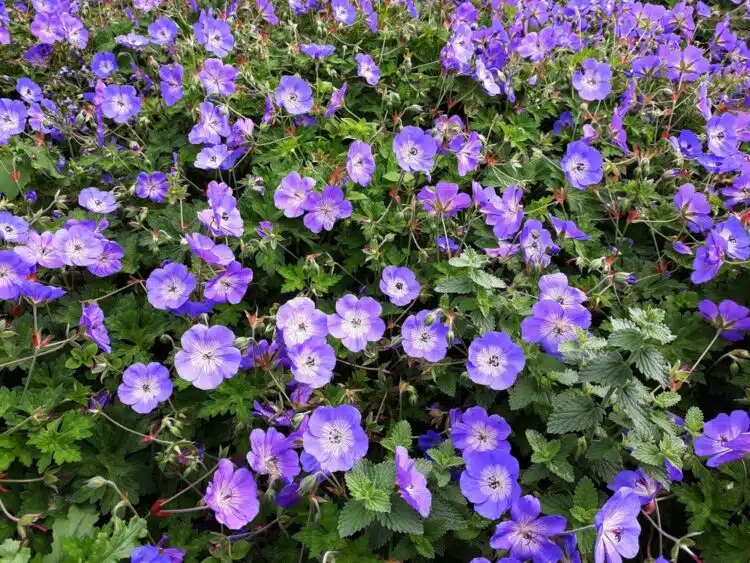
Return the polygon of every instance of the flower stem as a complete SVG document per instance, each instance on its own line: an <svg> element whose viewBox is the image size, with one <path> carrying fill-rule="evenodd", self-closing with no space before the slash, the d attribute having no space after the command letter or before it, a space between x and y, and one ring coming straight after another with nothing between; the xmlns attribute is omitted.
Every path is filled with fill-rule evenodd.
<svg viewBox="0 0 750 563"><path fill-rule="evenodd" d="M588 525L570 530L566 530L556 535L574 534L581 531L594 528L596 526L593 524L589 525Z"/></svg>
<svg viewBox="0 0 750 563"><path fill-rule="evenodd" d="M688 377L692 373L701 362L710 349L714 344L718 338L720 334L721 330L719 328L716 332L713 338L709 344L704 350L698 359L691 368L688 373Z"/></svg>

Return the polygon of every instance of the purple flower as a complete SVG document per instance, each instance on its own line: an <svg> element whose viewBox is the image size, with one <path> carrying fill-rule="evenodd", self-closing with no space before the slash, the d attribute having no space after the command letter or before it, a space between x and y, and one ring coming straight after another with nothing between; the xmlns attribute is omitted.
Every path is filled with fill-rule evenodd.
<svg viewBox="0 0 750 563"><path fill-rule="evenodd" d="M330 185L325 187L321 193L310 192L307 197L304 203L304 208L307 212L303 221L304 225L314 233L318 233L322 230L331 231L336 220L346 218L350 216L352 211L352 204L345 197L343 192L340 187L334 185Z"/></svg>
<svg viewBox="0 0 750 563"><path fill-rule="evenodd" d="M522 348L515 344L508 335L503 332L491 331L473 341L469 347L468 360L466 365L469 377L475 383L487 386L496 391L503 390L511 387L525 364L525 360Z"/></svg>
<svg viewBox="0 0 750 563"><path fill-rule="evenodd" d="M294 477L301 472L298 455L294 450L294 442L272 427L266 431L259 429L253 430L250 435L250 451L247 455L248 464L259 475L270 475L272 479L282 479L287 483L291 482Z"/></svg>
<svg viewBox="0 0 750 563"><path fill-rule="evenodd" d="M493 520L499 518L520 495L521 491L517 481L519 470L519 464L515 457L504 451L495 450L465 454L466 468L461 474L459 482L461 492L474 506L474 510L483 517Z"/></svg>
<svg viewBox="0 0 750 563"><path fill-rule="evenodd" d="M594 555L595 563L620 563L623 558L632 558L637 555L639 548L638 540L641 529L637 519L640 512L641 504L638 498L631 489L624 488L619 490L604 504L595 517L595 524L597 532Z"/></svg>
<svg viewBox="0 0 750 563"><path fill-rule="evenodd" d="M344 101L347 89L347 84L345 83L338 89L334 89L331 95L330 101L328 106L324 114L324 117L329 117L335 114L335 112L339 109L344 106Z"/></svg>
<svg viewBox="0 0 750 563"><path fill-rule="evenodd" d="M31 24L31 32L41 43L51 45L63 39L64 35L59 16L56 14L37 13L34 18Z"/></svg>
<svg viewBox="0 0 750 563"><path fill-rule="evenodd" d="M502 416L496 415L488 415L485 409L477 406L469 408L463 413L458 421L451 426L451 438L454 446L466 454L474 452L495 451L504 451L510 454L510 445L506 440L511 432L511 428Z"/></svg>
<svg viewBox="0 0 750 563"><path fill-rule="evenodd" d="M0 145L7 144L11 137L22 133L24 129L27 115L24 103L20 101L4 98L0 100Z"/></svg>
<svg viewBox="0 0 750 563"><path fill-rule="evenodd" d="M539 281L539 301L546 300L551 300L557 302L565 309L580 309L582 305L587 299L586 294L579 289L570 287L566 276L561 273L543 275Z"/></svg>
<svg viewBox="0 0 750 563"><path fill-rule="evenodd" d="M666 61L667 77L674 81L692 82L700 78L700 75L710 71L710 65L708 60L702 56L704 52L699 48L691 45L686 47L681 52L679 48L672 49L667 52Z"/></svg>
<svg viewBox="0 0 750 563"><path fill-rule="evenodd" d="M155 20L148 28L149 35L153 44L160 45L167 45L173 42L179 31L178 27L173 20L163 17Z"/></svg>
<svg viewBox="0 0 750 563"><path fill-rule="evenodd" d="M365 349L368 342L376 342L382 338L385 330L385 323L380 317L382 310L381 305L371 297L358 298L354 295L348 294L336 301L336 313L328 316L328 330L331 335L341 340L343 345L352 352L359 352Z"/></svg>
<svg viewBox="0 0 750 563"><path fill-rule="evenodd" d="M82 315L79 321L79 326L84 327L85 336L91 339L104 353L110 353L111 351L109 334L104 323L104 313L96 302L89 305L82 305Z"/></svg>
<svg viewBox="0 0 750 563"><path fill-rule="evenodd" d="M600 63L592 58L582 61L583 72L576 71L573 76L573 85L581 98L587 101L604 100L611 91L611 83L612 73L610 65L606 63Z"/></svg>
<svg viewBox="0 0 750 563"><path fill-rule="evenodd" d="M354 182L362 186L366 186L370 184L376 167L375 162L370 145L363 141L355 141L350 145L348 153L346 166L350 179Z"/></svg>
<svg viewBox="0 0 750 563"><path fill-rule="evenodd" d="M177 309L186 302L196 285L196 277L181 263L169 262L162 268L153 270L146 281L147 298L150 304L158 309L164 310Z"/></svg>
<svg viewBox="0 0 750 563"><path fill-rule="evenodd" d="M421 286L417 280L413 271L405 267L388 266L383 270L379 284L380 290L387 296L394 305L401 306L407 305L419 297Z"/></svg>
<svg viewBox="0 0 750 563"><path fill-rule="evenodd" d="M214 94L222 96L228 96L235 92L236 88L235 81L239 72L232 65L223 63L220 59L211 58L204 61L202 69L198 74L198 76L206 94L209 95Z"/></svg>
<svg viewBox="0 0 750 563"><path fill-rule="evenodd" d="M42 89L36 82L26 77L22 77L16 81L16 90L24 101L29 104L41 101L42 97Z"/></svg>
<svg viewBox="0 0 750 563"><path fill-rule="evenodd" d="M291 371L296 381L316 389L324 386L331 380L336 362L335 350L321 337L308 338L303 343L288 347L288 355L291 362Z"/></svg>
<svg viewBox="0 0 750 563"><path fill-rule="evenodd" d="M249 268L245 268L241 263L234 261L229 264L224 271L206 283L204 295L208 299L216 303L224 303L239 304L242 300L253 277L253 271Z"/></svg>
<svg viewBox="0 0 750 563"><path fill-rule="evenodd" d="M27 221L6 211L0 211L0 240L4 240L10 243L25 243L29 232L29 225Z"/></svg>
<svg viewBox="0 0 750 563"><path fill-rule="evenodd" d="M588 329L591 323L591 314L583 307L566 309L556 301L544 300L536 303L532 308L532 316L523 320L521 324L521 330L523 341L530 343L540 343L543 350L549 354L560 357L559 345L564 342L576 339L575 328Z"/></svg>
<svg viewBox="0 0 750 563"><path fill-rule="evenodd" d="M408 455L408 451L402 446L395 447L395 482L399 489L399 493L402 498L424 518L428 517L431 510L432 496L427 487L427 481L425 476L416 469L415 461L410 459Z"/></svg>
<svg viewBox="0 0 750 563"><path fill-rule="evenodd" d="M449 145L449 149L456 152L458 167L458 174L462 177L477 168L481 156L482 144L480 137L476 132L472 131L465 140L460 136L455 137Z"/></svg>
<svg viewBox="0 0 750 563"><path fill-rule="evenodd" d="M313 301L306 297L297 297L280 306L276 316L276 326L283 334L285 345L290 346L300 344L313 337L325 338L328 333L326 314L316 309Z"/></svg>
<svg viewBox="0 0 750 563"><path fill-rule="evenodd" d="M95 263L88 266L89 272L98 277L107 277L120 271L122 267L121 260L124 256L124 249L118 244L111 241L106 241L103 249L101 253L96 259Z"/></svg>
<svg viewBox="0 0 750 563"><path fill-rule="evenodd" d="M142 172L138 174L136 179L135 192L138 197L143 198L147 198L155 202L162 202L168 192L169 186L167 175L161 172L156 171L151 173Z"/></svg>
<svg viewBox="0 0 750 563"><path fill-rule="evenodd" d="M697 192L692 184L685 184L679 188L674 199L674 204L676 208L687 222L690 230L697 233L703 232L709 229L713 226L713 221L709 215L711 212L711 207L704 194Z"/></svg>
<svg viewBox="0 0 750 563"><path fill-rule="evenodd" d="M415 172L422 171L428 174L434 166L435 156L437 152L437 143L431 135L418 127L411 126L407 126L396 136L393 142L393 149L398 163L401 169L407 172Z"/></svg>
<svg viewBox="0 0 750 563"><path fill-rule="evenodd" d="M59 287L49 286L33 281L21 281L19 286L21 295L33 304L38 305L42 303L48 303L56 300L67 294L67 291Z"/></svg>
<svg viewBox="0 0 750 563"><path fill-rule="evenodd" d="M183 85L183 77L184 71L182 66L177 62L172 64L162 65L159 70L160 84L160 90L165 104L169 107L175 104L182 99L184 94Z"/></svg>
<svg viewBox="0 0 750 563"><path fill-rule="evenodd" d="M92 59L92 65L91 63L92 70L96 76L103 79L108 77L117 70L118 66L115 55L109 51L95 53Z"/></svg>
<svg viewBox="0 0 750 563"><path fill-rule="evenodd" d="M227 266L235 260L234 255L230 248L226 245L222 244L217 244L210 238L197 232L190 235L186 235L185 239L192 253L209 264L219 266Z"/></svg>
<svg viewBox="0 0 750 563"><path fill-rule="evenodd" d="M728 157L737 153L738 149L739 141L736 128L736 117L728 112L720 116L715 116L708 120L706 127L707 146L710 152L714 155L721 157Z"/></svg>
<svg viewBox="0 0 750 563"><path fill-rule="evenodd" d="M750 331L750 309L740 305L729 299L722 301L718 306L710 300L704 299L698 303L698 308L702 316L720 330L720 334L728 341L741 341L744 337L743 333Z"/></svg>
<svg viewBox="0 0 750 563"><path fill-rule="evenodd" d="M444 236L439 236L435 238L436 242L436 245L439 251L443 253L452 254L458 251L459 248L455 241L451 238L447 238Z"/></svg>
<svg viewBox="0 0 750 563"><path fill-rule="evenodd" d="M574 221L560 219L550 215L549 218L557 235L561 236L565 239L586 240L590 240L591 237L585 233L576 225Z"/></svg>
<svg viewBox="0 0 750 563"><path fill-rule="evenodd" d="M471 199L469 195L465 193L459 193L459 188L457 184L439 181L434 188L430 187L423 188L417 195L417 199L423 202L425 210L428 214L440 216L450 217L455 215L460 211L467 208L471 205Z"/></svg>
<svg viewBox="0 0 750 563"><path fill-rule="evenodd" d="M83 190L79 193L78 200L79 205L95 213L105 214L113 211L119 208L119 206L114 195L108 192L102 191L96 188L91 187Z"/></svg>
<svg viewBox="0 0 750 563"><path fill-rule="evenodd" d="M717 467L721 465L742 459L750 450L748 442L743 436L747 437L750 430L750 417L746 411L736 410L729 414L721 414L704 424L703 433L695 439L694 444L695 456L710 456L706 463L707 467Z"/></svg>
<svg viewBox="0 0 750 563"><path fill-rule="evenodd" d="M241 237L244 231L244 223L237 207L237 203L234 197L230 195L225 195L214 198L209 197L210 208L199 212L198 216L202 223L210 230L212 235L217 236L224 236Z"/></svg>
<svg viewBox="0 0 750 563"><path fill-rule="evenodd" d="M124 371L121 383L118 388L118 396L123 403L131 406L136 413L145 414L152 412L158 404L167 400L173 391L173 385L169 377L169 372L163 365L154 362L147 365L141 363L133 364Z"/></svg>
<svg viewBox="0 0 750 563"><path fill-rule="evenodd" d="M326 472L347 471L353 467L355 463L366 455L368 448L368 441L367 436L361 426L361 414L355 407L348 405L343 405L336 407L317 407L312 414L303 435L303 445L304 451L318 462L322 471Z"/></svg>
<svg viewBox="0 0 750 563"><path fill-rule="evenodd" d="M374 86L379 82L380 76L380 70L370 55L362 53L358 53L355 58L357 63L357 75L364 78L369 85Z"/></svg>
<svg viewBox="0 0 750 563"><path fill-rule="evenodd" d="M135 49L139 49L146 46L150 43L150 39L147 37L139 34L133 33L127 33L129 34L116 36L115 40L116 44L122 45L128 47Z"/></svg>
<svg viewBox="0 0 750 563"><path fill-rule="evenodd" d="M12 250L17 254L30 266L39 265L46 268L52 269L61 268L64 264L62 259L57 252L54 246L54 233L50 232L45 232L41 234L29 229L24 246L17 246Z"/></svg>
<svg viewBox="0 0 750 563"><path fill-rule="evenodd" d="M283 210L284 216L292 218L301 216L305 210L305 205L315 185L315 180L311 177L302 177L296 172L291 172L284 177L274 194L274 204L277 209Z"/></svg>
<svg viewBox="0 0 750 563"><path fill-rule="evenodd" d="M90 266L96 263L97 259L104 249L104 242L99 234L82 225L75 225L60 230L55 233L53 243L56 252L66 266Z"/></svg>
<svg viewBox="0 0 750 563"><path fill-rule="evenodd" d="M304 54L314 59L323 59L329 56L334 53L335 47L331 45L324 45L312 43L310 44L301 44L300 51Z"/></svg>
<svg viewBox="0 0 750 563"><path fill-rule="evenodd" d="M69 44L79 49L85 49L88 42L89 35L88 31L84 26L82 21L74 17L68 13L63 13L59 15L60 24L60 28L65 38Z"/></svg>
<svg viewBox="0 0 750 563"><path fill-rule="evenodd" d="M737 217L730 215L727 220L716 225L715 233L726 242L726 255L737 260L745 260L750 258L750 235Z"/></svg>
<svg viewBox="0 0 750 563"><path fill-rule="evenodd" d="M303 79L297 76L285 76L281 77L279 85L275 92L275 97L276 103L286 109L288 113L294 116L306 113L312 109L313 103L312 89L308 83Z"/></svg>
<svg viewBox="0 0 750 563"><path fill-rule="evenodd" d="M530 559L535 563L546 563L552 561L559 561L563 555L561 549L551 538L563 532L566 526L566 519L562 516L539 516L541 512L541 505L538 499L530 495L526 495L515 500L510 509L512 521L501 522L496 528L494 533L490 540L490 546L495 549L504 549L510 551L511 556L523 561Z"/></svg>
<svg viewBox="0 0 750 563"><path fill-rule="evenodd" d="M520 228L524 218L523 206L521 202L523 195L522 189L512 184L505 189L500 199L495 195L493 190L489 188L491 195L486 203L481 206L481 212L487 215L486 221L488 225L493 225L493 234L500 240L514 238Z"/></svg>
<svg viewBox="0 0 750 563"><path fill-rule="evenodd" d="M257 8L261 11L266 22L272 25L279 25L279 20L276 14L275 9L273 3L269 0L257 0Z"/></svg>
<svg viewBox="0 0 750 563"><path fill-rule="evenodd" d="M526 220L526 222L520 234L520 244L521 250L524 260L528 266L538 266L543 268L550 264L551 260L548 251L554 252L558 249L552 240L551 234L547 230L543 228L541 223L537 219Z"/></svg>
<svg viewBox="0 0 750 563"><path fill-rule="evenodd" d="M204 102L199 105L200 117L199 122L194 125L189 134L188 139L191 144L216 144L221 143L223 137L228 136L231 132L227 115L221 106L215 106L209 102Z"/></svg>
<svg viewBox="0 0 750 563"><path fill-rule="evenodd" d="M148 545L138 547L132 550L130 557L130 563L182 563L187 552L177 548L165 548L161 547L162 542L166 537L155 546Z"/></svg>
<svg viewBox="0 0 750 563"><path fill-rule="evenodd" d="M602 168L603 160L601 154L595 149L588 146L584 141L575 141L567 145L566 152L560 163L567 179L574 188L583 190L588 186L595 184L601 181L603 177L603 172Z"/></svg>
<svg viewBox="0 0 750 563"><path fill-rule="evenodd" d="M622 488L629 488L639 499L641 505L645 505L651 502L662 489L662 485L640 469L636 471L622 470L615 476L613 482L607 486L611 491L616 492Z"/></svg>
<svg viewBox="0 0 750 563"><path fill-rule="evenodd" d="M228 459L222 459L206 490L204 501L214 513L216 520L231 530L239 530L253 520L259 511L259 502L257 496L257 486L252 474L248 469L242 468L235 471L232 462Z"/></svg>
<svg viewBox="0 0 750 563"><path fill-rule="evenodd" d="M229 24L227 22L214 18L210 11L202 10L198 21L194 24L193 29L197 42L202 45L209 52L221 58L225 57L234 48L234 41Z"/></svg>
<svg viewBox="0 0 750 563"><path fill-rule="evenodd" d="M693 266L693 271L691 275L691 281L695 284L703 283L710 280L716 276L724 261L727 248L727 241L714 231L710 231L706 239L705 246L696 250Z"/></svg>
<svg viewBox="0 0 750 563"><path fill-rule="evenodd" d="M424 309L415 315L411 315L404 321L401 332L402 344L407 355L413 358L421 358L433 363L438 362L446 356L448 344L446 337L449 329L439 319L437 314Z"/></svg>
<svg viewBox="0 0 750 563"><path fill-rule="evenodd" d="M17 254L9 250L0 250L0 299L7 300L15 300L20 294L22 284L25 278L31 272L31 266L26 262Z"/></svg>
<svg viewBox="0 0 750 563"><path fill-rule="evenodd" d="M109 85L105 87L103 95L103 102L101 106L104 115L109 118L120 124L125 123L140 112L141 106L141 102L134 87L128 86Z"/></svg>
<svg viewBox="0 0 750 563"><path fill-rule="evenodd" d="M223 326L214 326L209 328L204 325L194 325L182 335L181 340L182 349L175 355L174 364L179 376L190 382L199 389L214 389L219 386L224 379L232 378L238 371L242 352L233 346L235 337L231 330Z"/></svg>

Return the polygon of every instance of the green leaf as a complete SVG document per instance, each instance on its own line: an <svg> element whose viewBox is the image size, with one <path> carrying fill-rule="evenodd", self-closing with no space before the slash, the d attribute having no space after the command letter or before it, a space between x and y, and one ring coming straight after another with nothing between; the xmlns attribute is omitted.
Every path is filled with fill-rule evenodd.
<svg viewBox="0 0 750 563"><path fill-rule="evenodd" d="M485 256L480 254L472 248L467 248L460 256L454 257L449 260L449 264L454 267L463 268L480 269L490 260Z"/></svg>
<svg viewBox="0 0 750 563"><path fill-rule="evenodd" d="M595 514L598 510L598 496L596 488L590 478L584 476L577 484L573 498L574 506L570 513L582 524L588 524L593 522Z"/></svg>
<svg viewBox="0 0 750 563"><path fill-rule="evenodd" d="M357 500L349 500L339 514L338 523L338 528L339 534L342 538L346 538L363 529L375 520L376 513L367 510L363 503Z"/></svg>
<svg viewBox="0 0 750 563"><path fill-rule="evenodd" d="M628 445L632 448L631 455L636 459L648 465L658 466L662 463L663 457L660 448L655 444L637 440L628 441Z"/></svg>
<svg viewBox="0 0 750 563"><path fill-rule="evenodd" d="M675 436L666 436L659 442L659 449L663 457L669 460L671 464L680 469L682 469L683 465L682 457L687 447L682 438Z"/></svg>
<svg viewBox="0 0 750 563"><path fill-rule="evenodd" d="M615 331L608 337L608 344L611 346L621 348L632 352L641 348L644 343L644 339L640 330L631 328L627 328L627 329Z"/></svg>
<svg viewBox="0 0 750 563"><path fill-rule="evenodd" d="M531 459L533 463L545 463L551 461L557 455L561 448L561 442L558 440L547 441L542 434L530 429L526 431L526 436L533 451Z"/></svg>
<svg viewBox="0 0 750 563"><path fill-rule="evenodd" d="M435 287L435 291L438 293L447 294L468 294L472 292L473 288L470 278L464 275L445 278L438 282Z"/></svg>
<svg viewBox="0 0 750 563"><path fill-rule="evenodd" d="M571 483L575 481L574 471L572 466L563 456L557 456L544 464L553 473L564 480ZM533 455L532 460L533 462Z"/></svg>
<svg viewBox="0 0 750 563"><path fill-rule="evenodd" d="M654 398L654 404L662 408L669 408L675 405L681 401L681 397L678 393L670 391L665 392L661 393Z"/></svg>
<svg viewBox="0 0 750 563"><path fill-rule="evenodd" d="M26 547L22 547L21 542L16 540L6 539L0 546L0 563L27 563L31 558L31 550Z"/></svg>
<svg viewBox="0 0 750 563"><path fill-rule="evenodd" d="M395 470L392 463L384 462L375 467L368 460L362 460L353 469L346 474L346 481L353 499L361 500L366 509L376 512L388 512L390 508L390 494L394 487L394 474Z"/></svg>
<svg viewBox="0 0 750 563"><path fill-rule="evenodd" d="M67 516L56 518L52 526L52 530L53 540L51 553L44 556L43 563L58 563L63 561L62 544L63 539L68 538L83 538L92 535L95 529L94 526L99 517L97 511L92 508L82 508L74 505L69 508Z"/></svg>
<svg viewBox="0 0 750 563"><path fill-rule="evenodd" d="M704 417L702 411L697 407L692 406L688 409L685 416L685 428L693 435L699 434L702 430L704 422Z"/></svg>
<svg viewBox="0 0 750 563"><path fill-rule="evenodd" d="M4 193L8 199L12 199L16 197L30 181L31 173L29 166L26 162L26 158L21 158L14 167L13 158L4 158L0 160L0 192ZM18 179L14 180L11 176L15 171L18 175Z"/></svg>
<svg viewBox="0 0 750 563"><path fill-rule="evenodd" d="M667 363L661 353L654 346L646 346L632 353L632 359L634 359L636 367L643 375L660 383L666 385L668 380Z"/></svg>
<svg viewBox="0 0 750 563"><path fill-rule="evenodd" d="M595 404L589 396L577 391L570 390L556 396L552 401L553 411L549 418L547 428L547 433L560 434L582 431L595 427L603 420L604 413L599 406Z"/></svg>
<svg viewBox="0 0 750 563"><path fill-rule="evenodd" d="M132 550L141 544L139 540L147 535L146 521L142 518L134 517L128 522L115 517L112 522L103 528L94 538L87 561L96 561L102 563L117 563L123 559L129 557Z"/></svg>
<svg viewBox="0 0 750 563"><path fill-rule="evenodd" d="M410 535L409 537L416 550L419 555L428 559L432 559L436 556L432 541L428 538L424 536L420 535Z"/></svg>
<svg viewBox="0 0 750 563"><path fill-rule="evenodd" d="M594 359L581 368L579 373L582 381L611 386L621 386L628 382L632 377L632 373L630 368L624 361L619 352L608 352Z"/></svg>
<svg viewBox="0 0 750 563"><path fill-rule="evenodd" d="M632 421L635 429L644 434L649 432L652 426L649 420L646 402L649 396L644 390L642 385L637 382L632 382L621 389L618 394L620 405L623 410Z"/></svg>
<svg viewBox="0 0 750 563"><path fill-rule="evenodd" d="M475 283L481 287L488 289L497 289L506 287L506 284L499 278L483 270L470 270L468 274L469 278Z"/></svg>
<svg viewBox="0 0 750 563"><path fill-rule="evenodd" d="M386 528L395 532L410 534L424 534L423 523L418 513L401 498L394 496L392 502L392 507L390 512L377 513L376 517L379 523Z"/></svg>
<svg viewBox="0 0 750 563"><path fill-rule="evenodd" d="M381 442L382 446L391 451L395 451L396 446L404 446L407 450L411 447L412 439L412 431L409 422L405 421L399 421L391 427L387 437Z"/></svg>
<svg viewBox="0 0 750 563"><path fill-rule="evenodd" d="M75 442L91 436L92 419L77 411L69 411L59 418L47 424L44 429L35 433L29 438L28 442L36 447L44 454L51 454L56 464L80 461L81 457L80 447Z"/></svg>

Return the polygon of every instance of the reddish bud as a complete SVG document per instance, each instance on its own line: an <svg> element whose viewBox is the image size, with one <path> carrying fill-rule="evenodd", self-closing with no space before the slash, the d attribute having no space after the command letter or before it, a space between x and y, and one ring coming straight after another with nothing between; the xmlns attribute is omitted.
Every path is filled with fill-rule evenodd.
<svg viewBox="0 0 750 563"><path fill-rule="evenodd" d="M14 168L11 173L11 179L15 182L17 183L19 181L20 177L20 172L18 169Z"/></svg>
<svg viewBox="0 0 750 563"><path fill-rule="evenodd" d="M154 516L158 518L165 518L170 516L170 514L161 510L166 503L165 499L160 499L155 501L150 509L150 513Z"/></svg>

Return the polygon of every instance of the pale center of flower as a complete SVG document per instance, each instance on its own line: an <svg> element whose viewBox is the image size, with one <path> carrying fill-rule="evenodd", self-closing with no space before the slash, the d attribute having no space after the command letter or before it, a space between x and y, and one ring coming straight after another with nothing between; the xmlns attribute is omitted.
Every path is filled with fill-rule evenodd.
<svg viewBox="0 0 750 563"><path fill-rule="evenodd" d="M402 280L397 278L397 279L390 280L387 284L388 289L390 294L395 297L402 297L408 293L408 289L406 283Z"/></svg>
<svg viewBox="0 0 750 563"><path fill-rule="evenodd" d="M423 327L418 330L414 339L413 344L417 349L424 350L428 350L432 348L436 340L434 333L427 327Z"/></svg>
<svg viewBox="0 0 750 563"><path fill-rule="evenodd" d="M351 426L345 421L339 419L325 425L322 430L323 444L324 451L334 457L338 457L348 452L354 444L354 438Z"/></svg>
<svg viewBox="0 0 750 563"><path fill-rule="evenodd" d="M356 312L350 316L349 316L344 319L344 326L350 337L356 337L364 335L369 331L370 325L370 320L367 316L360 312Z"/></svg>
<svg viewBox="0 0 750 563"><path fill-rule="evenodd" d="M203 342L194 349L191 355L191 362L193 367L205 374L209 374L219 370L223 363L222 359L218 352L216 344Z"/></svg>
<svg viewBox="0 0 750 563"><path fill-rule="evenodd" d="M496 449L499 441L497 435L497 431L493 428L483 422L474 424L470 432L469 441L472 447L476 451L484 451Z"/></svg>
<svg viewBox="0 0 750 563"><path fill-rule="evenodd" d="M491 346L480 351L477 358L477 363L481 372L494 377L502 374L508 366L508 360L506 355L502 349Z"/></svg>
<svg viewBox="0 0 750 563"><path fill-rule="evenodd" d="M499 465L487 466L481 471L480 478L480 490L492 500L496 502L509 496L511 488L510 477L508 471L505 467Z"/></svg>

